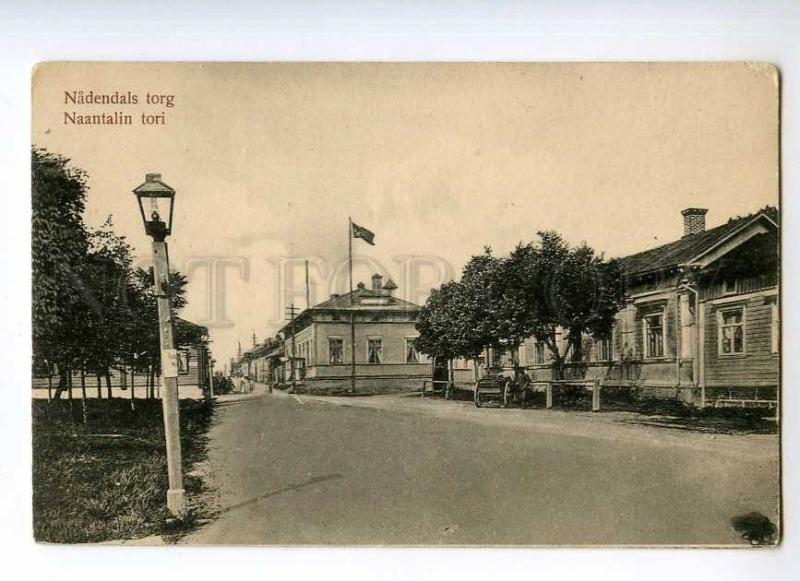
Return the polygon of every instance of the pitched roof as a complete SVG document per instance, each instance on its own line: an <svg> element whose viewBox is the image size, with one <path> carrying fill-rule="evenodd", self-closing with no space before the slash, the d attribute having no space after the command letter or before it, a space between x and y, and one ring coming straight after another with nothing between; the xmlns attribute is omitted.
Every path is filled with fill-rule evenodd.
<svg viewBox="0 0 800 581"><path fill-rule="evenodd" d="M179 317L175 317L176 337L176 342L181 346L185 346L191 344L186 341L186 335L190 333L194 333L194 338L198 339L202 344L203 338L208 339L208 329L206 326L200 325Z"/></svg>
<svg viewBox="0 0 800 581"><path fill-rule="evenodd" d="M311 322L314 312L321 311L373 311L384 312L388 311L403 312L412 312L421 310L420 306L405 300L389 295L383 291L366 288L363 284L359 284L358 288L353 291L342 295L333 295L327 300L301 312L295 319L282 327L279 333L283 333L293 325L297 328L302 329Z"/></svg>
<svg viewBox="0 0 800 581"><path fill-rule="evenodd" d="M195 328L199 330L203 330L207 331L208 329L207 327L176 316L175 319L176 324L184 326L191 328Z"/></svg>
<svg viewBox="0 0 800 581"><path fill-rule="evenodd" d="M269 339L263 343L256 346L248 350L242 355L242 359L248 358L252 359L264 356L281 344L279 342Z"/></svg>
<svg viewBox="0 0 800 581"><path fill-rule="evenodd" d="M393 296L388 296L382 291L378 291L366 288L357 288L351 293L347 293L342 295L334 295L329 299L311 308L311 310L351 310L349 309L360 310L374 309L381 310L400 310L405 311L422 309L421 307L415 304ZM387 299L379 303L368 300L379 298ZM351 294L353 299L352 305L351 303Z"/></svg>
<svg viewBox="0 0 800 581"><path fill-rule="evenodd" d="M687 262L713 248L731 235L755 221L764 217L776 224L779 222L779 212L777 208L769 206L757 212L746 216L732 218L723 225L691 235L685 236L678 240L664 245L619 259L620 265L625 275L630 276L638 275L670 269Z"/></svg>

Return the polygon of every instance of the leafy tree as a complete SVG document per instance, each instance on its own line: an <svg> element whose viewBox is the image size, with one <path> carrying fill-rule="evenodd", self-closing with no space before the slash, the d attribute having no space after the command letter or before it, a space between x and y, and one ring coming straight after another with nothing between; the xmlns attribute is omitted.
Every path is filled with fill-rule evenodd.
<svg viewBox="0 0 800 581"><path fill-rule="evenodd" d="M56 394L57 398L67 386L70 370L81 355L88 306L78 284L83 276L84 261L88 247L88 237L82 218L88 186L85 172L69 165L70 159L35 148L32 152L32 268L33 275L32 296L33 347L33 362L41 364L49 370L58 367L59 382Z"/></svg>
<svg viewBox="0 0 800 581"><path fill-rule="evenodd" d="M416 326L420 334L416 342L417 348L422 352L435 357L446 359L461 357L472 359L479 357L486 347L499 345L500 337L498 333L497 306L492 296L499 291L497 274L500 262L491 254L491 250L487 246L482 254L473 256L465 266L460 281L447 283L433 291L420 313Z"/></svg>
<svg viewBox="0 0 800 581"><path fill-rule="evenodd" d="M124 351L130 354L128 364L138 371L151 372L160 366L160 345L157 298L154 286L154 277L152 269L146 270L139 268L133 271L131 275L129 295L129 306L133 316L129 323L129 342ZM169 272L170 293L172 301L173 315L181 310L186 304L185 292L188 280L184 274L176 271ZM186 344L193 339L193 331L182 331L183 326L179 325L176 331L176 344Z"/></svg>
<svg viewBox="0 0 800 581"><path fill-rule="evenodd" d="M131 336L135 332L139 314L131 307L137 303L135 295L138 290L131 284L132 266L132 249L125 239L114 232L110 215L104 225L89 234L89 248L84 269L88 294L87 299L93 307L90 318L91 331L86 343L88 365L97 375L106 377L106 386L111 397L110 369L127 364L129 359Z"/></svg>
<svg viewBox="0 0 800 581"><path fill-rule="evenodd" d="M581 361L585 333L600 339L609 336L616 312L624 305L620 271L615 261L607 261L584 243L572 248L556 232L539 232L539 244L521 243L506 257L497 259L487 247L482 254L472 257L465 267L460 281L447 283L432 293L421 312L417 325L420 335L417 341L419 350L430 355L447 358L461 356L475 359L486 347L509 348L514 355L525 338L533 337L547 345L554 358L554 377L563 378L566 361ZM566 334L566 341L558 341L562 329Z"/></svg>
<svg viewBox="0 0 800 581"><path fill-rule="evenodd" d="M486 347L499 347L501 338L500 329L502 324L498 298L501 291L499 276L501 262L493 256L490 247L485 247L483 253L472 257L465 266L461 277L458 309L454 320L457 324L456 329L461 340L462 356L473 358L479 356Z"/></svg>
<svg viewBox="0 0 800 581"><path fill-rule="evenodd" d="M464 350L457 336L454 323L458 314L461 286L456 282L452 281L442 285L439 289L434 289L420 312L416 325L419 335L415 341L415 346L419 351L439 359L448 360L462 356Z"/></svg>
<svg viewBox="0 0 800 581"><path fill-rule="evenodd" d="M624 296L620 269L616 261L606 261L603 256L584 243L576 247L570 247L559 234L550 231L539 233L540 244L526 251L527 274L524 279L529 302L528 310L533 336L546 345L554 357L554 377L563 379L566 360L581 361L583 357L583 333L596 338L606 338L610 335L616 313L622 308ZM563 330L566 334L566 341L558 341L558 333Z"/></svg>

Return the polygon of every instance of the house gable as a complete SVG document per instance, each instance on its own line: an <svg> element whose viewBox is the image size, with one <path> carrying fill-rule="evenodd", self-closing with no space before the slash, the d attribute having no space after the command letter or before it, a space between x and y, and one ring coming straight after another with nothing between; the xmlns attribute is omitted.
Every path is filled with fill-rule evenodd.
<svg viewBox="0 0 800 581"><path fill-rule="evenodd" d="M644 276L673 271L685 266L697 266L704 267L751 238L761 233L778 230L778 209L769 207L754 214L732 219L726 223L711 229L685 236L678 240L635 254L620 258L619 263L626 278L630 281Z"/></svg>
<svg viewBox="0 0 800 581"><path fill-rule="evenodd" d="M777 230L777 224L770 219L766 214L761 213L735 230L729 233L714 244L680 266L684 268L705 268L739 247L756 236Z"/></svg>

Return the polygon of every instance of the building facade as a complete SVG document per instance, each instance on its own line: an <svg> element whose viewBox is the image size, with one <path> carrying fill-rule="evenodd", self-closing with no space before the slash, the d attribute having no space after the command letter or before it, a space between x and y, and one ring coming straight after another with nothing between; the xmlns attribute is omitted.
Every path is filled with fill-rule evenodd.
<svg viewBox="0 0 800 581"><path fill-rule="evenodd" d="M713 229L705 229L706 209L690 208L683 211L684 235L676 241L620 259L627 297L625 307L618 313L611 337L603 340L584 337L583 361L570 363L572 378L597 379L606 387L634 387L641 397L675 398L698 406L744 406L776 407L779 399L780 372L779 215L777 209L768 207L754 214L733 219ZM531 338L519 347L518 362L535 381L553 378L548 348ZM475 362L454 360L451 374L455 383L469 384L477 373L485 373L486 360ZM489 365L509 369L512 364L511 354L488 350Z"/></svg>
<svg viewBox="0 0 800 581"><path fill-rule="evenodd" d="M271 370L271 382L295 386L296 390L308 393L331 393L348 392L354 384L356 392L363 393L402 391L420 388L425 380L431 378L431 366L427 357L415 350L414 341L418 333L414 327L421 307L393 295L397 287L390 279L384 285L382 275L374 274L369 288L361 282L352 293L333 295L326 301L303 311L279 332L280 348L274 347L263 355L264 367Z"/></svg>

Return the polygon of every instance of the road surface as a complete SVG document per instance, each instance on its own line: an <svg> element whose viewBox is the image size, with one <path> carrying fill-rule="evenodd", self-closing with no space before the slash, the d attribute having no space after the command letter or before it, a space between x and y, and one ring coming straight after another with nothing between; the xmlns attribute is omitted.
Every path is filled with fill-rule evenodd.
<svg viewBox="0 0 800 581"><path fill-rule="evenodd" d="M778 523L779 469L777 435L712 435L625 424L634 414L541 410L476 409L468 403L394 396L354 398L298 397L277 393L220 401L211 435L209 457L205 470L218 495L219 517L182 541L207 544L513 545L746 544L729 524L732 517L757 510Z"/></svg>

